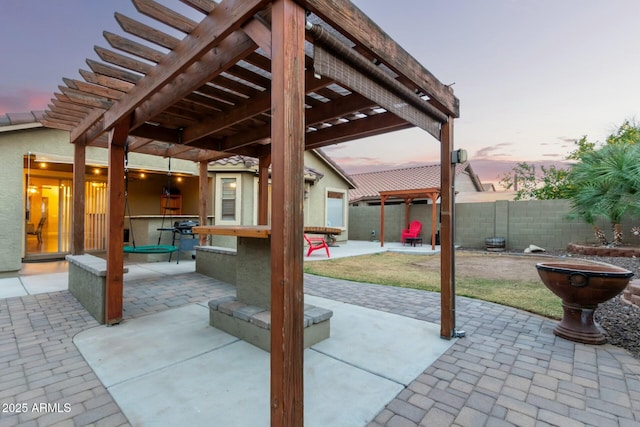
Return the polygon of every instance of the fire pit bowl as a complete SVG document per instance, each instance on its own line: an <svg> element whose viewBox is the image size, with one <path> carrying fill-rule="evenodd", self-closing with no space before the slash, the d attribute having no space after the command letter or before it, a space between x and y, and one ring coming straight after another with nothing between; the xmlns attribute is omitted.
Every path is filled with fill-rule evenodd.
<svg viewBox="0 0 640 427"><path fill-rule="evenodd" d="M554 329L554 334L563 338L573 341L588 344L604 344L607 340L598 327L594 324L593 315L597 305L614 297L624 290L633 274L631 271L605 263L582 263L544 262L536 264L537 271L545 286L562 300L563 312L563 318Z"/></svg>

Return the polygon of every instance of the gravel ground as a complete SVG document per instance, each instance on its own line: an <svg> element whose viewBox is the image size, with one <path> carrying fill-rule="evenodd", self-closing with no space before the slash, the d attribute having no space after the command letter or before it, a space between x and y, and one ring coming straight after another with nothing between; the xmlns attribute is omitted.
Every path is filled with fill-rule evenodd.
<svg viewBox="0 0 640 427"><path fill-rule="evenodd" d="M620 296L619 296L599 305L594 315L594 319L604 331L609 343L623 348L632 353L634 357L640 359L640 308L620 301ZM565 252L558 251L554 252L547 252L546 254L573 258L578 259L587 259L612 264L629 270L634 273L633 279L640 278L640 259L636 258L622 257L608 257L590 256L569 254Z"/></svg>

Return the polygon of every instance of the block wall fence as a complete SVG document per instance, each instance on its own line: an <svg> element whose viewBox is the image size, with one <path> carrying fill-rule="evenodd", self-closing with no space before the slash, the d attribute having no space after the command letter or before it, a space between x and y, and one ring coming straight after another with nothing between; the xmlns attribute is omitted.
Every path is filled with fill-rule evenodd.
<svg viewBox="0 0 640 427"><path fill-rule="evenodd" d="M501 201L478 203L456 203L455 208L455 245L471 248L485 248L485 238L494 237L504 237L507 249L517 251L523 250L531 244L550 250L566 249L568 243L597 243L591 226L578 219L572 220L567 217L570 211L569 201L564 200ZM370 240L374 230L376 240L380 240L380 206L349 206L349 238L353 240ZM400 242L401 231L405 226L405 205L385 205L385 223L384 238L385 242ZM431 221L431 205L423 204L414 204L409 207L409 221L418 220L423 223L422 239L428 239ZM623 225L625 242L640 244L640 238L631 234L630 227L640 224L640 219L624 218ZM604 221L597 221L600 228L612 239L611 225ZM439 228L439 203L436 220Z"/></svg>

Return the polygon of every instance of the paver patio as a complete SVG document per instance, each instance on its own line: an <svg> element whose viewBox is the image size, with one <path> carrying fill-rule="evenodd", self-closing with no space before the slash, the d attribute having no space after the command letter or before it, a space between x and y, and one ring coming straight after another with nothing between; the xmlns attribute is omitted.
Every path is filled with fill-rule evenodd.
<svg viewBox="0 0 640 427"><path fill-rule="evenodd" d="M457 298L457 325L467 333L383 408L369 426L530 426L640 426L640 362L624 350L610 345L592 346L577 344L555 337L552 332L554 322L533 314L477 300ZM98 325L67 290L0 300L0 426L129 425L126 418L72 342L73 335ZM436 323L439 323L440 295L429 292L358 283L305 275L305 293ZM215 280L195 273L184 273L179 275L135 279L125 283L125 318L132 318L210 299ZM218 282L216 288L232 287Z"/></svg>

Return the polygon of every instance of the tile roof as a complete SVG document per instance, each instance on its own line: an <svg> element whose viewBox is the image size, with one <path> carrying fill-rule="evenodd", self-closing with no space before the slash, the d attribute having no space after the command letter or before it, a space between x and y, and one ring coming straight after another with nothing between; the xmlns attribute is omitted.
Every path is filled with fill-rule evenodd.
<svg viewBox="0 0 640 427"><path fill-rule="evenodd" d="M236 155L209 162L209 167L222 166L238 166L244 169L257 169L259 165L259 159L249 156ZM317 181L321 179L324 175L324 174L317 170L305 166L304 168L305 178Z"/></svg>
<svg viewBox="0 0 640 427"><path fill-rule="evenodd" d="M355 189L349 191L349 198L350 202L366 199L378 199L380 191L406 190L430 188L440 188L440 164L414 167L356 174L350 175L356 185ZM467 170L472 174L469 163L467 162L456 165L455 175L457 176Z"/></svg>
<svg viewBox="0 0 640 427"><path fill-rule="evenodd" d="M39 121L44 115L44 111L29 111L31 112L13 113L9 113L0 115L0 126L7 126L24 124L33 123L38 123Z"/></svg>

